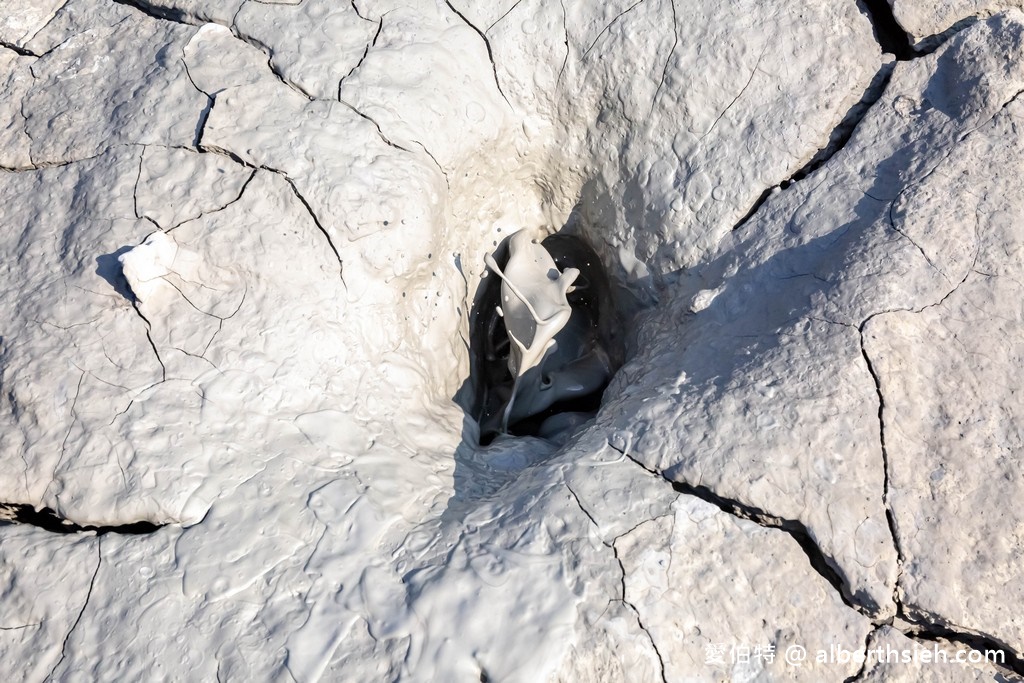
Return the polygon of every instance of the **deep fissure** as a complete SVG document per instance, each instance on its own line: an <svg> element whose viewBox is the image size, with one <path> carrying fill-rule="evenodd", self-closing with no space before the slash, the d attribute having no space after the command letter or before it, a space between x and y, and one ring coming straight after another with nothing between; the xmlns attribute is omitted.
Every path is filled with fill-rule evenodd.
<svg viewBox="0 0 1024 683"><path fill-rule="evenodd" d="M741 227L756 214L763 204L777 191L785 191L797 182L809 176L840 152L852 138L857 128L874 104L880 100L888 86L893 70L893 64L883 64L866 90L862 99L853 105L829 134L828 142L813 155L810 160L784 180L763 190L748 210L734 225L734 230ZM925 47L918 49L911 47L908 34L898 25L886 0L858 0L871 23L883 51L894 55L897 61L907 61L930 55L948 40L972 23L968 22L951 28L948 32L938 36ZM905 51L901 46L904 42L907 46ZM879 26L883 27L879 35Z"/></svg>
<svg viewBox="0 0 1024 683"><path fill-rule="evenodd" d="M851 106L829 134L827 143L816 151L807 162L782 181L763 190L748 210L734 225L733 230L737 230L748 222L777 191L785 191L801 180L808 177L842 151L852 138L857 128L873 105L879 101L884 94L890 80L892 72L891 65L883 65L869 84L860 100Z"/></svg>
<svg viewBox="0 0 1024 683"><path fill-rule="evenodd" d="M864 337L864 329L869 319L858 327L860 338L860 346L862 355L868 371L872 378L879 404L877 415L879 430L879 439L883 469L883 505L893 545L897 554L897 566L901 571L904 559L894 518L889 502L890 496L890 469L888 453L885 440L884 412L885 404L879 375L874 367L866 348ZM898 581L894 591L894 601L899 607Z"/></svg>
<svg viewBox="0 0 1024 683"><path fill-rule="evenodd" d="M377 29L371 41L366 46L359 60L339 81L339 101L341 98L341 88L345 80L358 70L365 60L371 48L375 46L383 30L383 14L379 19Z"/></svg>
<svg viewBox="0 0 1024 683"><path fill-rule="evenodd" d="M4 48L14 52L20 56L33 57L38 57L39 55L25 48L6 41L0 40L0 48Z"/></svg>
<svg viewBox="0 0 1024 683"><path fill-rule="evenodd" d="M913 627L904 632L910 638L931 642L945 640L955 644L963 645L977 652L996 651L1003 653L1005 660L1000 664L1005 668L1020 676L1024 676L1024 659L1012 648L1006 643L987 635L981 635L963 632L931 621L926 621L922 617L908 615L902 603L897 603L898 616L903 619Z"/></svg>
<svg viewBox="0 0 1024 683"><path fill-rule="evenodd" d="M885 437L885 403L880 377L869 356L864 340L864 329L874 315L864 321L859 327L861 351L868 370L873 380L879 404L878 415L880 448L883 462L883 501L887 523L897 556L898 573L893 595L897 618L910 625L908 629L898 629L909 637L931 641L946 640L979 651L993 650L1001 652L1005 658L1001 665L1018 675L1024 676L1024 657L1006 643L986 634L978 634L960 630L928 618L924 613L906 605L900 593L900 581L905 558L900 542L893 511L890 502L890 462ZM938 302L922 309L941 304L973 273L973 266L960 282Z"/></svg>
<svg viewBox="0 0 1024 683"><path fill-rule="evenodd" d="M93 532L100 536L109 533L132 535L138 535L154 533L166 525L144 520L115 525L100 525L80 524L59 515L56 511L47 507L37 508L33 505L14 503L0 503L0 524L23 524L33 526L51 532L63 534L75 534L87 532Z"/></svg>
<svg viewBox="0 0 1024 683"><path fill-rule="evenodd" d="M842 600L848 607L862 613L876 609L877 605L859 605L851 599L849 586L837 568L837 563L820 549L805 525L798 520L786 519L772 515L761 509L721 496L706 486L674 481L638 460L630 454L618 448L609 442L608 446L645 470L669 483L676 492L696 497L715 506L729 515L753 522L763 527L777 529L786 533L795 540L807 557L811 567L835 589Z"/></svg>
<svg viewBox="0 0 1024 683"><path fill-rule="evenodd" d="M894 15L888 0L857 0L862 10L868 17L877 40L883 51L894 55L898 61L906 61L918 56L911 43L909 35L899 24Z"/></svg>
<svg viewBox="0 0 1024 683"><path fill-rule="evenodd" d="M774 528L789 534L798 544L807 556L812 568L832 586L846 606L861 613L865 613L865 606L860 606L848 597L848 589L840 574L813 540L803 523L796 520L787 520L772 516L761 510L721 496L707 488L669 480L655 470L647 466L629 454L609 443L610 447L648 472L665 480L677 492L694 496L714 505L727 514L750 521L767 528ZM945 640L968 647L976 651L1000 651L1006 659L1002 666L1016 674L1024 676L1024 659L1008 644L988 635L966 632L926 619L923 615L910 613L899 597L898 587L894 597L897 618L911 626L901 629L892 618L882 621L872 620L876 626L891 625L908 637L931 641Z"/></svg>
<svg viewBox="0 0 1024 683"><path fill-rule="evenodd" d="M184 11L174 8L170 8L152 5L140 0L113 0L114 4L117 4L135 9L153 18L186 25L195 25Z"/></svg>

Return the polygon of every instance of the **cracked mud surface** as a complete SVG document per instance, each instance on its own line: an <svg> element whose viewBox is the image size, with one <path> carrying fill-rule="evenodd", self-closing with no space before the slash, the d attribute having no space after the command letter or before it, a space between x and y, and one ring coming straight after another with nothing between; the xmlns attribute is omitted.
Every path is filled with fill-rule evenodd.
<svg viewBox="0 0 1024 683"><path fill-rule="evenodd" d="M538 3L213 0L15 1L0 11L0 245L6 252L0 289L0 674L6 680L143 679L153 670L211 680L1019 680L1024 674L1024 527L1020 499L1021 246L1020 121L1024 114L1024 16L1007 2L696 3L685 0ZM535 437L501 438L485 449L454 400L468 375L468 321L485 254L516 229L543 226L587 239L616 284L616 307L629 313L630 350L593 424L562 449ZM708 662L709 646L880 648L1002 650L1004 662L936 665L874 662Z"/></svg>

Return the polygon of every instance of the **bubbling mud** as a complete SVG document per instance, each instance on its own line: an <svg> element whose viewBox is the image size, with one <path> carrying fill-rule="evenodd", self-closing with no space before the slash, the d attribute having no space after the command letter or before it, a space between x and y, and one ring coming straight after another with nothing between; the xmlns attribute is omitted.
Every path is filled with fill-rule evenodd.
<svg viewBox="0 0 1024 683"><path fill-rule="evenodd" d="M521 230L484 258L490 272L498 277L487 278L478 297L473 331L475 404L473 413L480 426L481 443L485 445L501 434L538 436L557 441L588 421L596 412L607 384L621 363L621 337L608 280L598 256L582 239L569 235L552 235L540 240Z"/></svg>

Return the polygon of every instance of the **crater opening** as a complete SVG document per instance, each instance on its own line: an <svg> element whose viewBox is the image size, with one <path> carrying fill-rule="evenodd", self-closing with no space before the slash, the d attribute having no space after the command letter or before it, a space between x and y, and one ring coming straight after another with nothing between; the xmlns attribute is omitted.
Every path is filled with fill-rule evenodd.
<svg viewBox="0 0 1024 683"><path fill-rule="evenodd" d="M470 379L473 400L466 410L479 426L479 444L486 447L502 434L540 437L561 445L596 414L609 382L624 361L623 321L613 296L611 280L597 252L583 236L562 232L545 235L524 230L505 238L487 258L488 267L478 286L470 319Z"/></svg>

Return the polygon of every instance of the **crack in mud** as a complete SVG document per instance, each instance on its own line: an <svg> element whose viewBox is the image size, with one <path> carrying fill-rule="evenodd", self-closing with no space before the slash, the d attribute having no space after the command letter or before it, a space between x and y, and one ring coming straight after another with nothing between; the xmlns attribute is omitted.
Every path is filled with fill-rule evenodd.
<svg viewBox="0 0 1024 683"><path fill-rule="evenodd" d="M18 625L20 626L10 626L8 627L4 626L0 626L0 631L10 631L21 630L34 627L40 626L43 622L37 622L37 623Z"/></svg>
<svg viewBox="0 0 1024 683"><path fill-rule="evenodd" d="M854 135L858 127L874 104L881 100L891 78L892 70L889 65L883 65L869 84L860 100L851 107L829 134L827 143L816 151L809 161L795 171L786 179L765 189L753 203L749 210L735 223L733 230L737 230L744 226L758 211L776 191L785 191L801 180L807 178L842 151Z"/></svg>
<svg viewBox="0 0 1024 683"><path fill-rule="evenodd" d="M492 28L503 20L517 8L523 0L517 0L510 8L487 27L484 31L486 33L490 32Z"/></svg>
<svg viewBox="0 0 1024 683"><path fill-rule="evenodd" d="M613 541L610 547L612 548L614 558L618 564L621 572L620 586L621 590L621 602L632 610L635 615L639 627L647 637L655 654L659 660L662 683L667 683L665 661L653 637L644 624L639 611L634 604L627 600L626 595L626 573L624 565L623 565L616 546Z"/></svg>
<svg viewBox="0 0 1024 683"><path fill-rule="evenodd" d="M136 313L146 323L146 336L148 341L161 368L161 382L166 381L167 377L166 371L166 367L161 357L158 349L152 337L152 326L150 322L139 308L137 299L133 299L132 305Z"/></svg>
<svg viewBox="0 0 1024 683"><path fill-rule="evenodd" d="M70 639L75 630L78 626L89 604L95 583L97 577L102 563L102 555L101 540L97 537L97 562L96 567L91 578L87 593L86 598L78 615L64 639L62 644L61 655L57 662L44 680L48 681L52 679L55 673L67 656L67 646Z"/></svg>
<svg viewBox="0 0 1024 683"><path fill-rule="evenodd" d="M371 48L375 46L381 34L383 26L383 15L379 18L377 30L370 43L368 43L363 53L358 61L339 81L339 90L338 99L341 100L341 87L345 80L349 77L362 65L368 54Z"/></svg>
<svg viewBox="0 0 1024 683"><path fill-rule="evenodd" d="M556 87L560 82L567 65L570 52L569 38L567 20L567 11L565 7L564 0L559 0L560 5L562 12L562 25L564 37L565 55L556 80Z"/></svg>
<svg viewBox="0 0 1024 683"><path fill-rule="evenodd" d="M510 108L513 108L502 88L498 77L497 70L490 42L485 33L478 28L451 4L450 0L445 0L445 3L451 11L457 15L466 25L479 35L484 44L492 68L495 84L500 94Z"/></svg>
<svg viewBox="0 0 1024 683"><path fill-rule="evenodd" d="M254 37L241 32L235 21L237 17L237 12L230 25L220 24L229 29L234 38L259 50L267 57L267 65L270 72L280 82L309 100L321 99L313 96L300 86L286 77L273 62L274 52L273 48L263 43ZM185 12L177 9L154 6L142 0L113 0L114 3L132 8L154 19L168 21L187 26L201 26L208 22L195 20Z"/></svg>
<svg viewBox="0 0 1024 683"><path fill-rule="evenodd" d="M451 188L448 174L436 158L424 144L418 140L412 140L411 142L420 146L424 152L431 160L445 179L446 187L450 190Z"/></svg>
<svg viewBox="0 0 1024 683"><path fill-rule="evenodd" d="M81 371L77 384L75 393L70 410L70 415L72 419L61 444L60 455L57 462L54 466L50 481L44 490L43 495L44 497L56 479L58 470L63 462L66 452L67 442L76 424L78 424L78 416L76 411L77 403L86 372Z"/></svg>
<svg viewBox="0 0 1024 683"><path fill-rule="evenodd" d="M718 495L706 487L671 481L625 452L609 443L610 447L648 472L666 480L677 492L697 497L714 505L727 514L753 522L763 527L778 529L790 535L806 554L813 569L832 585L845 605L870 618L871 605L861 606L851 601L839 570L833 565L834 561L820 550L802 522L774 517L761 510ZM880 621L876 619L871 620L875 626L889 625L907 636L924 640L944 639L979 651L996 650L1003 652L1006 660L1004 666L1015 674L1024 676L1024 658L1006 643L990 635L959 629L941 622L920 610L905 606L900 597L898 582L893 597L896 608L896 617L910 626L902 628L891 618ZM897 554L903 558L897 543ZM891 519L887 509L887 518Z"/></svg>
<svg viewBox="0 0 1024 683"><path fill-rule="evenodd" d="M600 526L592 515L582 503L575 491L572 488L566 480L565 482L565 486L575 501L577 505L583 513L599 531ZM606 542L605 545L609 545Z"/></svg>
<svg viewBox="0 0 1024 683"><path fill-rule="evenodd" d="M621 596L619 600L626 606L631 609L635 616L639 627L647 636L660 664L660 672L663 683L667 683L665 668L665 661L661 654L653 637L644 625L639 611L636 606L626 599L626 572L618 553L616 543L619 539L632 533L641 526L658 518L643 520L630 529L618 535L610 542L601 540L601 544L612 550L613 556L620 568L620 588ZM596 520L583 504L578 495L567 481L563 479L566 488L583 514L587 517L596 530L600 533L600 526ZM615 600L611 599L609 604Z"/></svg>
<svg viewBox="0 0 1024 683"><path fill-rule="evenodd" d="M874 104L881 99L890 76L885 74L875 92L871 92L878 82L878 74L866 91L864 97L851 108L829 134L827 143L816 151L808 162L793 172L790 176L778 183L764 189L747 211L734 225L732 230L737 230L744 226L777 191L785 191L801 180L809 176L839 153L851 139L860 123ZM707 136L725 113L725 110L701 139ZM888 67L882 66L883 71Z"/></svg>
<svg viewBox="0 0 1024 683"><path fill-rule="evenodd" d="M651 104L651 109L648 115L653 114L667 77L671 62L679 43L679 34L677 10L675 0L670 0L674 37L672 46L665 62L660 80Z"/></svg>
<svg viewBox="0 0 1024 683"><path fill-rule="evenodd" d="M837 562L820 549L805 524L798 520L786 519L772 515L761 509L721 496L706 486L674 481L669 479L655 469L649 467L628 453L613 445L609 441L608 446L650 473L668 482L676 492L696 497L715 506L729 515L750 521L763 527L777 529L789 535L804 552L811 567L836 590L843 602L849 607L861 613L877 612L880 606L876 605L869 601L864 605L856 604L850 594L850 586Z"/></svg>
<svg viewBox="0 0 1024 683"><path fill-rule="evenodd" d="M639 0L621 12L612 19L598 34L584 52L581 57L581 61L585 59L593 49L602 36L609 31L611 27L615 24L624 16L646 1L647 0Z"/></svg>
<svg viewBox="0 0 1024 683"><path fill-rule="evenodd" d="M339 266L339 275L344 285L344 264L341 256L330 234L321 222L309 203L301 193L292 179L285 174L279 172L291 188L296 197L305 208L318 229L323 235L336 258Z"/></svg>
<svg viewBox="0 0 1024 683"><path fill-rule="evenodd" d="M894 548L897 555L897 578L894 585L893 596L893 601L899 611L900 606L899 587L899 580L905 560L899 540L890 500L890 481L891 469L885 439L885 424L884 419L885 403L882 391L880 377L873 365L866 348L864 336L864 328L871 319L870 317L858 327L861 353L869 373L872 378L878 400L878 408L877 415L883 471L883 485L882 500L888 527Z"/></svg>
<svg viewBox="0 0 1024 683"><path fill-rule="evenodd" d="M1008 670L1019 676L1024 677L1024 658L1013 648L1006 643L990 635L959 630L930 618L923 612L908 612L903 604L899 602L897 616L909 624L909 628L905 629L893 626L910 638L928 642L944 640L979 652L994 651L1002 652L1006 659L1001 663L989 661L988 663Z"/></svg>
<svg viewBox="0 0 1024 683"><path fill-rule="evenodd" d="M943 639L977 650L999 650L1007 657L1004 666L1016 674L1024 677L1024 659L1018 651L992 635L968 630L943 620L940 615L932 615L912 605L907 605L902 598L900 586L906 560L901 546L891 503L890 477L891 473L889 454L885 439L885 402L880 375L871 360L866 348L864 330L870 320L880 315L901 312L917 314L942 304L962 286L974 271L973 264L961 281L954 286L940 300L917 309L904 309L879 312L868 317L859 327L861 352L874 383L879 403L878 417L879 427L879 439L883 462L883 503L898 562L898 573L893 596L897 618L909 624L908 628L895 627L909 637L932 641ZM975 253L975 264L979 256Z"/></svg>
<svg viewBox="0 0 1024 683"><path fill-rule="evenodd" d="M63 167L92 160L105 154L117 147L131 146L128 144L122 144L109 147L89 156L80 158L62 161L53 161L33 162L26 166L20 166L12 167L0 165L0 172L15 173L23 173Z"/></svg>
<svg viewBox="0 0 1024 683"><path fill-rule="evenodd" d="M0 40L0 47L14 52L21 56L32 57L39 57L40 55L35 53L28 49L9 42L8 41Z"/></svg>
<svg viewBox="0 0 1024 683"><path fill-rule="evenodd" d="M858 671L854 674L844 679L843 683L853 683L861 679L866 672L869 663L866 654L872 647L875 637L881 628L881 625L876 625L867 635L865 638L863 652L865 653L865 657Z"/></svg>
<svg viewBox="0 0 1024 683"><path fill-rule="evenodd" d="M181 10L152 5L142 0L113 0L113 3L135 9L153 18L172 22L185 25L194 26L199 24L190 20L189 15Z"/></svg>
<svg viewBox="0 0 1024 683"><path fill-rule="evenodd" d="M922 247L911 237L897 226L893 213L896 202L892 201L889 206L887 220L890 228L913 245L932 269L948 281L950 280L949 276L936 264Z"/></svg>
<svg viewBox="0 0 1024 683"><path fill-rule="evenodd" d="M133 213L136 219L141 219L142 217L139 210L138 201L138 189L141 178L145 158L146 146L143 147L139 155L139 162L135 180L133 186Z"/></svg>
<svg viewBox="0 0 1024 683"><path fill-rule="evenodd" d="M243 166L253 169L253 177L256 170L263 170L279 176L285 180L295 196L303 206L313 221L315 225L325 238L339 265L339 274L343 284L347 287L344 277L344 265L341 255L329 233L309 203L299 190L294 181L285 171L264 165L257 166L246 161L230 150L214 146L206 145L199 151L224 156ZM241 194L232 203L241 198ZM251 176L246 185L252 180Z"/></svg>
<svg viewBox="0 0 1024 683"><path fill-rule="evenodd" d="M809 176L844 149L855 133L860 123L867 115L869 111L883 96L891 80L894 65L890 63L882 65L868 84L859 100L849 108L829 134L827 143L816 152L807 163L801 167L779 186L785 190L791 185Z"/></svg>
<svg viewBox="0 0 1024 683"><path fill-rule="evenodd" d="M243 34L233 22L230 29L235 38L261 51L267 58L267 66L272 75L281 83L305 98L310 101L313 101L324 98L318 98L297 83L286 77L282 71L274 63L274 49L256 38L247 34Z"/></svg>
<svg viewBox="0 0 1024 683"><path fill-rule="evenodd" d="M767 50L769 42L766 41L747 80L739 92L733 98L717 117L710 127L699 138L698 142L703 142L723 118L743 95L751 84L755 76L760 69L761 62Z"/></svg>
<svg viewBox="0 0 1024 683"><path fill-rule="evenodd" d="M200 220L201 218L222 212L242 199L247 188L254 178L258 169L252 168L250 175L243 183L237 196L221 206L209 211L200 211L199 215L194 217L183 220L168 228L164 229L164 232L170 233L183 225L192 221Z"/></svg>
<svg viewBox="0 0 1024 683"><path fill-rule="evenodd" d="M839 153L853 137L857 128L868 112L883 96L892 75L891 65L883 65L867 89L862 99L853 106L829 135L829 142L815 153L807 163L781 182L765 189L753 203L750 208L734 225L733 230L737 230L744 226L776 191L785 191L801 180L808 177ZM960 138L951 144L948 153L929 172L914 184L922 182L936 170L952 153L953 149L961 143L970 135L991 121L990 119L963 134ZM967 26L946 35L944 40L927 50L914 53L914 58L922 57L932 53L943 43ZM1024 92L1017 93L1006 102L1000 111L1006 108ZM878 201L895 201L899 195L891 200L874 197L867 194ZM882 4L887 6L885 0L881 0Z"/></svg>
<svg viewBox="0 0 1024 683"><path fill-rule="evenodd" d="M372 124L375 128L378 135L385 144L393 148L412 154L414 154L413 150L409 149L390 140L383 132L381 127L376 120L355 107L355 106L340 97L340 88L339 86L339 93L338 102L346 107L360 117Z"/></svg>
<svg viewBox="0 0 1024 683"><path fill-rule="evenodd" d="M358 6L356 0L350 0L350 4L353 10L357 16L365 21L372 21L367 16L363 15Z"/></svg>
<svg viewBox="0 0 1024 683"><path fill-rule="evenodd" d="M212 111L215 101L215 97L203 90L197 85L192 77L186 60L184 57L184 46L182 49L183 54L181 61L183 67L187 78L195 90L207 98L207 103L201 112L196 125L193 141L193 146L197 149L200 147L202 138L209 116Z"/></svg>

